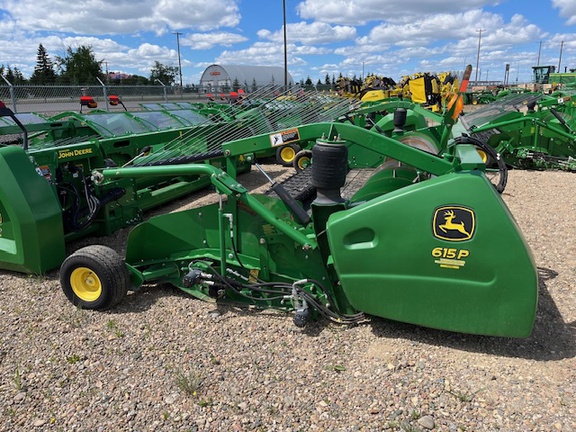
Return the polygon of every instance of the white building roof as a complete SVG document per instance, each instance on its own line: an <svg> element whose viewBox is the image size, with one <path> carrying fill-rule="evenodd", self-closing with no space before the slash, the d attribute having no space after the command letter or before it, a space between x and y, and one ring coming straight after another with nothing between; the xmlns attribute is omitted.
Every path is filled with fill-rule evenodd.
<svg viewBox="0 0 576 432"><path fill-rule="evenodd" d="M280 85L284 84L284 67L240 65L220 65L214 64L207 67L200 79L200 85L205 87L210 86L214 87L224 85L232 86L236 79L240 86L252 86L255 80L257 86L262 86L274 83ZM288 84L294 84L291 76L288 72Z"/></svg>

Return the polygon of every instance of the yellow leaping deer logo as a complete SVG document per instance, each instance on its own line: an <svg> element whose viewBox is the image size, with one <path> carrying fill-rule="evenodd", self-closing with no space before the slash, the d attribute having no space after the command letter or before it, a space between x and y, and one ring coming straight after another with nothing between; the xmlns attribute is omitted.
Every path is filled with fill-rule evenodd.
<svg viewBox="0 0 576 432"><path fill-rule="evenodd" d="M433 226L434 232L434 236L440 239L450 241L462 241L471 239L474 233L475 227L475 215L472 210L464 207L454 206L437 208L434 215L434 222Z"/></svg>
<svg viewBox="0 0 576 432"><path fill-rule="evenodd" d="M444 211L444 215L445 223L438 226L445 234L449 230L455 230L469 237L470 233L467 232L463 221L457 223L453 222L455 215L453 210L449 210L445 212Z"/></svg>

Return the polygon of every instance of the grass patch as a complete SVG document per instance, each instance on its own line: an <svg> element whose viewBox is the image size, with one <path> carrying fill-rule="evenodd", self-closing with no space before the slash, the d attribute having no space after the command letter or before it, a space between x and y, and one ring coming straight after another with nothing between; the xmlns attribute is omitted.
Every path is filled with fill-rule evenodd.
<svg viewBox="0 0 576 432"><path fill-rule="evenodd" d="M203 378L193 371L185 372L179 369L175 373L175 382L178 388L185 394L189 396L197 396L199 390L202 386L203 382Z"/></svg>

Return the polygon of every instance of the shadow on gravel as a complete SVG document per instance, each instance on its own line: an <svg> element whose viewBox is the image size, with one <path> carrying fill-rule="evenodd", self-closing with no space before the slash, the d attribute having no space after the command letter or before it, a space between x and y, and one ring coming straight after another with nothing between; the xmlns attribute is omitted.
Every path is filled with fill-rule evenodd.
<svg viewBox="0 0 576 432"><path fill-rule="evenodd" d="M529 338L522 339L469 335L425 328L376 318L371 323L373 332L377 337L388 338L402 338L425 344L448 347L465 351L487 353L501 356L525 358L540 361L559 360L576 356L576 322L566 323L563 319L547 289L546 282L556 277L558 273L551 269L538 268L539 280L539 302L533 332Z"/></svg>
<svg viewBox="0 0 576 432"><path fill-rule="evenodd" d="M119 305L106 312L111 313L115 313L122 314L128 312L146 312L156 303L163 298L176 296L181 297L182 301L193 301L196 300L169 284L149 284L136 291L132 291L121 301Z"/></svg>
<svg viewBox="0 0 576 432"><path fill-rule="evenodd" d="M539 276L539 303L533 333L529 338L522 339L469 335L433 329L372 317L369 324L374 335L379 338L411 340L423 344L448 347L464 351L486 353L500 356L531 359L538 361L557 360L576 357L576 322L565 323L547 289L546 282L556 277L557 273L553 270L545 268L538 268ZM170 285L149 285L138 291L131 293L115 308L108 313L143 312L148 310L157 302L163 298L177 296L183 301L202 301L192 297ZM269 319L292 320L291 315L278 311L273 311L227 304L214 303L212 314L220 320L235 316L245 316L258 317L264 315ZM311 322L303 329L293 328L308 337L316 337L331 324L326 319L319 319Z"/></svg>

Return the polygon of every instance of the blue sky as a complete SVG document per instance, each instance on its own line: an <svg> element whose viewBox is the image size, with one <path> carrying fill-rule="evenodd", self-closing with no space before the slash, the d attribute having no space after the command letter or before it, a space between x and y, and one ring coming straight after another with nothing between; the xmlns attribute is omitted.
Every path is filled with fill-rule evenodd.
<svg viewBox="0 0 576 432"><path fill-rule="evenodd" d="M503 80L506 64L510 64L510 82L528 82L540 55L540 63L576 69L576 0L286 0L288 68L295 81L311 77L314 82L328 75L360 76L373 73L399 80L401 76L418 72L461 71L468 62L476 68L480 28L481 32L479 68L473 70L472 79ZM16 67L28 78L34 70L38 45L43 43L51 59L64 55L67 47L91 46L98 60L103 60L110 71L114 71L148 76L155 61L172 66L178 66L177 39L175 32L179 32L183 84L197 84L204 69L212 63L284 66L282 0L87 0L71 3L67 0L0 0L0 65Z"/></svg>

